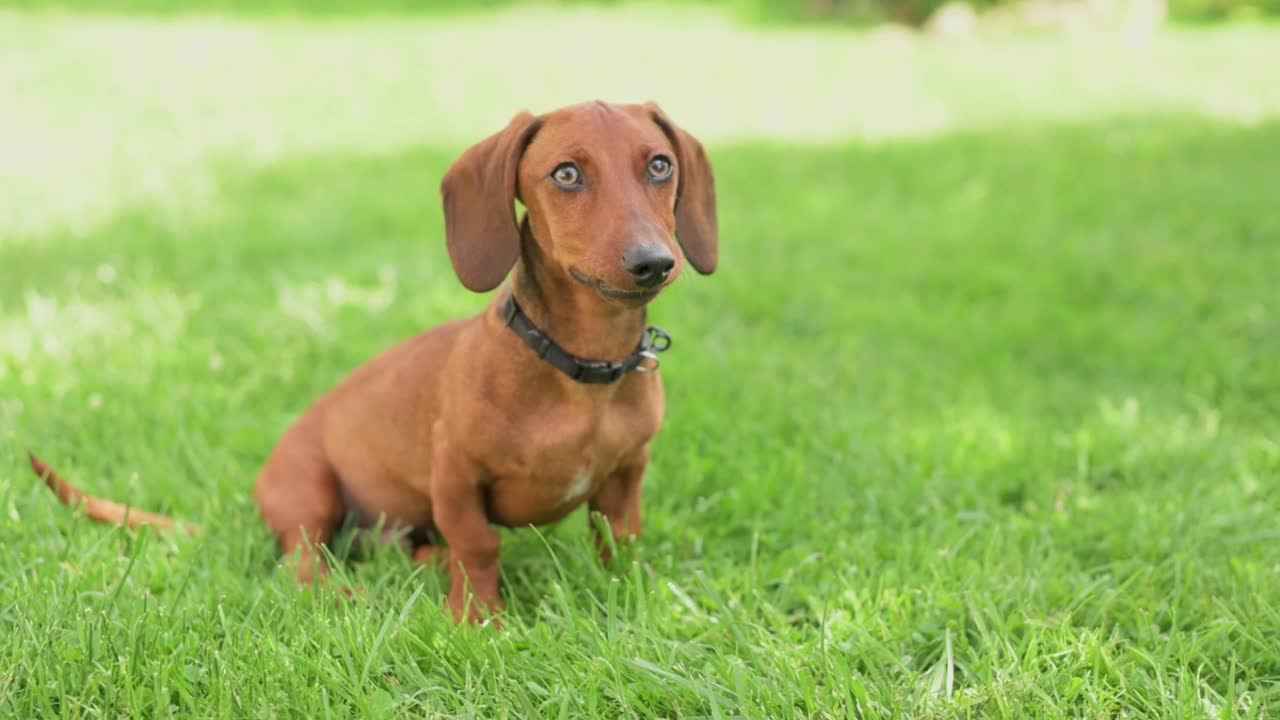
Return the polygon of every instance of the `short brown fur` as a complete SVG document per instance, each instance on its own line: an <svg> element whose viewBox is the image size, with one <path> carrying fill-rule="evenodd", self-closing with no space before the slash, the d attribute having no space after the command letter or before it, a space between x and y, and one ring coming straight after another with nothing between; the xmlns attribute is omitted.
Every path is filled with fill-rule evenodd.
<svg viewBox="0 0 1280 720"><path fill-rule="evenodd" d="M584 503L604 517L615 541L633 538L641 532L641 488L652 442L663 422L664 394L658 373L630 373L614 384L583 385L542 361L506 327L499 312L506 290L480 315L431 329L384 352L318 399L285 433L259 475L253 496L285 555L297 553L299 579L307 583L328 570L315 548L326 542L349 513L363 522L412 531L416 561L446 561L452 580L447 602L456 618L478 620L502 608L498 584L499 536L492 526L541 525L558 521ZM712 169L699 141L671 123L657 106L589 103L538 116L520 112L504 130L468 149L447 172L442 184L448 252L462 284L475 291L490 291L511 274L510 286L529 318L568 352L589 360L617 360L632 354L645 326L645 305L681 273L681 253L698 272L710 274L718 263L718 237ZM67 503L85 503L89 517L106 522L173 526L172 520L85 496L33 456L33 467ZM660 287L639 288L620 259L640 243L669 250L676 263ZM567 191L550 176L564 162L575 162L583 177L582 189ZM676 167L669 181L657 182L646 173L656 155L668 156ZM514 214L517 199L528 209L522 222ZM609 542L597 537L606 562ZM441 536L448 548L430 544Z"/></svg>

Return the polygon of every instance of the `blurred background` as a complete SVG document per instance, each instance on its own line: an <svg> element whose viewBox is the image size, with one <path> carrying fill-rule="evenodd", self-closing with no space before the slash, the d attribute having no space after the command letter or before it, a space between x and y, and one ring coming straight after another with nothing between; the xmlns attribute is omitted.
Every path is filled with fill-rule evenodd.
<svg viewBox="0 0 1280 720"><path fill-rule="evenodd" d="M1188 113L1233 122L1258 122L1276 112L1274 34L1251 22L1280 11L1275 0L1105 0L944 3L931 0L735 0L637 5L625 2L413 2L409 0L93 0L27 0L2 4L0 141L6 155L0 174L0 225L8 237L94 222L138 201L160 200L162 204L211 202L217 167L262 166L306 154L334 152L385 153L408 147L458 147L490 132L522 107L540 111L588 98L657 100L708 141L719 144L759 140L810 144L931 137L961 130L1096 120L1140 113Z"/></svg>
<svg viewBox="0 0 1280 720"><path fill-rule="evenodd" d="M585 715L828 717L1266 717L1280 687L1280 527L1280 0L729 0L686 3L345 0L0 0L0 518L0 615L9 625L0 647L1 705L17 718L101 711L156 717L170 708L299 706L301 714L374 717L407 711L491 717L511 707ZM455 641L439 612L440 580L393 555L346 567L375 600L342 608L300 602L248 497L256 469L295 415L357 365L401 338L486 305L456 282L445 252L437 186L450 161L524 109L541 112L590 99L657 103L708 148L716 172L722 240L721 270L707 279L688 273L651 308L676 341L662 363L670 408L646 487L646 536L620 581L595 565L583 523L509 536L504 547L510 636ZM76 521L23 468L28 447L95 493L210 525L207 540L134 540Z"/></svg>

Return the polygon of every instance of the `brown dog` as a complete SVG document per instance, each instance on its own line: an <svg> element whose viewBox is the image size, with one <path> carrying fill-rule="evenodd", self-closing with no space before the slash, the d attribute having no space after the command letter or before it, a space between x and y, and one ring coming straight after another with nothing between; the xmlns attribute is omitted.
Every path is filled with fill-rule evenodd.
<svg viewBox="0 0 1280 720"><path fill-rule="evenodd" d="M646 328L645 306L681 274L675 236L694 269L707 275L717 267L718 239L712 169L700 143L670 122L655 104L618 106L598 102L565 108L542 116L519 113L504 130L467 150L446 173L442 185L448 251L459 279L471 291L489 292L513 272L510 287L480 316L430 329L378 356L314 403L284 435L256 481L255 500L285 554L299 553L299 578L306 583L327 569L314 548L328 541L345 516L408 531L418 562L438 557L431 538L443 536L452 581L447 603L456 617L476 620L502 607L498 589L499 536L491 524L513 527L557 522L585 502L607 519L614 539L634 538L641 530L641 487L652 441L663 421L664 397L654 355L670 341L656 328ZM66 503L84 501L90 517L116 523L169 525L170 520L83 496L33 457L33 466ZM522 221L515 216L517 199L528 209ZM609 543L597 537L606 562Z"/></svg>

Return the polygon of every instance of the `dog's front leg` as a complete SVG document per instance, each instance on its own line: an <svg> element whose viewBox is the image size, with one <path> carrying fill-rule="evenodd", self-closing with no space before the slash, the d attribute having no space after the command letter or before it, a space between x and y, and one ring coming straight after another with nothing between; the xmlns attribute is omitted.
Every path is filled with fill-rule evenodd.
<svg viewBox="0 0 1280 720"><path fill-rule="evenodd" d="M643 479L649 457L649 448L647 444L636 456L625 463L606 480L589 503L591 514L601 513L607 521L615 545L638 537L641 532L641 499ZM612 547L602 534L598 525L592 520L592 528L602 560L607 564L612 561Z"/></svg>
<svg viewBox="0 0 1280 720"><path fill-rule="evenodd" d="M448 543L448 562L451 585L447 603L457 621L468 620L478 622L502 609L503 604L499 594L499 557L501 538L489 523L485 510L484 492L477 469L470 463L447 452L442 453L437 451L433 460L432 486L433 518L436 528Z"/></svg>

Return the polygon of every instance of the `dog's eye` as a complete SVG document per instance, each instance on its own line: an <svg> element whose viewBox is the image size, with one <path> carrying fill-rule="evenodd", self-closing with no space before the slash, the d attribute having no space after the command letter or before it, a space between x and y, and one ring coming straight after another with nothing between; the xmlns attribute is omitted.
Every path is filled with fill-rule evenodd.
<svg viewBox="0 0 1280 720"><path fill-rule="evenodd" d="M563 163L555 168L551 175L552 179L560 186L566 188L575 188L581 184L581 173L577 166L572 163Z"/></svg>
<svg viewBox="0 0 1280 720"><path fill-rule="evenodd" d="M673 166L669 158L660 155L653 158L649 163L648 170L651 179L655 181L663 181L670 177L673 169Z"/></svg>

